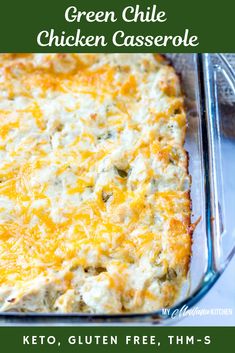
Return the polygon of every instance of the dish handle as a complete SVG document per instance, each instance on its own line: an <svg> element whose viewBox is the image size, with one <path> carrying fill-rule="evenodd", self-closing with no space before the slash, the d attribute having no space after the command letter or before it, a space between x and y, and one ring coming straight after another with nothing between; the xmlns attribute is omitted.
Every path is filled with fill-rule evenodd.
<svg viewBox="0 0 235 353"><path fill-rule="evenodd" d="M224 54L205 54L204 58L205 70L205 91L207 98L207 107L206 105L209 155L210 200L211 208L211 239L208 239L211 250L211 270L215 273L222 272L230 261L235 252L235 73Z"/></svg>

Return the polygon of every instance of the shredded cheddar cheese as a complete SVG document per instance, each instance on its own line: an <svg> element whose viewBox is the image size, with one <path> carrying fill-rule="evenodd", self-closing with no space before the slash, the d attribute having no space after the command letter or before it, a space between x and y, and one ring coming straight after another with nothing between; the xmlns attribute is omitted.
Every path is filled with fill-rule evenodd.
<svg viewBox="0 0 235 353"><path fill-rule="evenodd" d="M191 252L189 180L187 169L187 156L183 147L186 125L186 119L178 77L173 69L161 57L150 54L1 54L0 59L0 311L121 313L126 312L145 312L172 305L176 299L187 272Z"/></svg>

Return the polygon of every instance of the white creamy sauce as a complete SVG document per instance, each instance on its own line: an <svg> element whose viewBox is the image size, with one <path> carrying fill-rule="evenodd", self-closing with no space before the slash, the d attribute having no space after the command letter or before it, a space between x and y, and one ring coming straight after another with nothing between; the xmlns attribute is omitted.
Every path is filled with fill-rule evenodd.
<svg viewBox="0 0 235 353"><path fill-rule="evenodd" d="M185 129L185 118L178 79L173 69L150 54L108 54L88 55L34 54L29 57L5 59L3 55L0 60L0 208L0 266L6 269L0 282L0 311L52 311L67 312L78 311L106 313L151 311L173 303L186 273L190 254L190 236L188 231L190 210L188 191L187 157L183 149ZM180 228L182 223L182 240L173 230L172 221ZM32 83L27 70L32 70Z"/></svg>

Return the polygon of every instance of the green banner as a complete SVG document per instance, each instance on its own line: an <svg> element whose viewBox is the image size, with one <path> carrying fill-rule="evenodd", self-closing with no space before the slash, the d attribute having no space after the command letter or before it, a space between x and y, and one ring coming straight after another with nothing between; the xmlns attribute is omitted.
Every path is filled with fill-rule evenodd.
<svg viewBox="0 0 235 353"><path fill-rule="evenodd" d="M139 1L133 0L120 0L116 1L104 0L95 1L85 0L43 0L37 1L27 0L2 1L0 7L0 52L145 52L235 52L235 46L233 25L235 9L235 0L214 1L210 0L199 0L195 1L183 0L143 0Z"/></svg>
<svg viewBox="0 0 235 353"><path fill-rule="evenodd" d="M222 352L226 347L230 350L233 346L235 327L168 327L3 327L0 329L1 347L1 351L14 353L29 352L39 353L50 352L73 353L77 352L84 353L101 353L105 352L112 353L128 352L137 353L143 352L154 353L158 352L177 353L211 353Z"/></svg>

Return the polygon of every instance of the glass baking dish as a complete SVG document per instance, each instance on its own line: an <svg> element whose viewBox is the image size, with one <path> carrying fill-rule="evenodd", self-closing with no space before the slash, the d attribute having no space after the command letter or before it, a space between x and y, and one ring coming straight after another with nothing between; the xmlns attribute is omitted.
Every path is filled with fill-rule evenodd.
<svg viewBox="0 0 235 353"><path fill-rule="evenodd" d="M191 195L192 203L192 222L198 222L193 235L193 250L189 274L177 303L167 311L160 310L151 313L137 314L98 315L92 314L58 314L52 313L48 314L22 313L0 313L0 324L27 324L31 325L44 324L68 325L85 324L100 324L119 323L124 324L137 323L142 324L146 323L159 324L169 323L172 313L177 313L186 305L189 309L194 305L207 293L222 273L235 251L235 223L230 211L235 209L235 199L232 194L233 182L232 178L226 179L231 175L229 171L233 162L225 160L229 142L235 153L235 145L232 140L231 134L232 124L235 118L235 77L232 69L224 56L219 54L171 54L167 56L180 75L185 96L185 103L187 111L188 127L185 145L189 155L189 171L192 177ZM230 121L224 122L229 111ZM231 133L227 136L226 129Z"/></svg>

